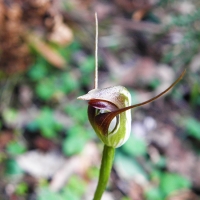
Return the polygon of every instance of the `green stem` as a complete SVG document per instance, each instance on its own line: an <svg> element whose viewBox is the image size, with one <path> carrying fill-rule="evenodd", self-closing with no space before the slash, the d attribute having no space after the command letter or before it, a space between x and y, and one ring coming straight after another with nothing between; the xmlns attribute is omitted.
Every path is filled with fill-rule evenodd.
<svg viewBox="0 0 200 200"><path fill-rule="evenodd" d="M103 154L102 158L100 171L98 183L95 193L94 198L93 200L101 200L101 198L106 188L108 180L110 176L110 173L112 168L113 160L114 160L115 148L104 145Z"/></svg>

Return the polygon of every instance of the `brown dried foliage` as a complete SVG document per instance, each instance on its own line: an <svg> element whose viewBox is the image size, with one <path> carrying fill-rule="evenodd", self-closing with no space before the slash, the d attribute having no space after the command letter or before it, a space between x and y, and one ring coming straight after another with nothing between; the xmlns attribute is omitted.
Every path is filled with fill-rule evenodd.
<svg viewBox="0 0 200 200"><path fill-rule="evenodd" d="M62 20L62 16L58 13L58 7L54 3L58 1L46 0L11 0L13 1L0 0L0 71L6 74L11 74L21 72L25 70L29 65L31 61L31 57L27 42L27 35L32 34L38 35L42 38L48 39L59 44L65 44L70 42L72 38L72 32L67 26L63 24Z"/></svg>

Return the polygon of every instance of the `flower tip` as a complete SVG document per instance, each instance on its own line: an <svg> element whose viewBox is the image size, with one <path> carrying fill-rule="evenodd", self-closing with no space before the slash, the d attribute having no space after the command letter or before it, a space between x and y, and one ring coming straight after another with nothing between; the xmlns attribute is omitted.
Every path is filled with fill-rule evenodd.
<svg viewBox="0 0 200 200"><path fill-rule="evenodd" d="M77 99L82 100L84 100L83 97L85 95L77 97Z"/></svg>
<svg viewBox="0 0 200 200"><path fill-rule="evenodd" d="M89 100L90 99L88 94L87 94L77 97L77 99L82 100Z"/></svg>
<svg viewBox="0 0 200 200"><path fill-rule="evenodd" d="M91 89L88 93L81 96L77 97L77 99L84 100L90 100L95 98L95 95L97 90L95 89L92 90Z"/></svg>

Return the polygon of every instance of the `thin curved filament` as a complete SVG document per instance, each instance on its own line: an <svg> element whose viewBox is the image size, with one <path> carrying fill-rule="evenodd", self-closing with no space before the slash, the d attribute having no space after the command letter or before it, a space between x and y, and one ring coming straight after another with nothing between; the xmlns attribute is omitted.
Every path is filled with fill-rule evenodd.
<svg viewBox="0 0 200 200"><path fill-rule="evenodd" d="M103 115L100 117L104 119L101 121L101 125L104 126L104 129L107 130L110 123L114 117L121 113L133 108L141 106L149 103L155 100L160 97L166 93L171 89L182 79L186 72L186 69L185 69L174 83L173 83L165 90L156 96L148 100L141 103L140 103L133 105L123 108L107 113L100 114ZM104 114L104 118L103 116Z"/></svg>

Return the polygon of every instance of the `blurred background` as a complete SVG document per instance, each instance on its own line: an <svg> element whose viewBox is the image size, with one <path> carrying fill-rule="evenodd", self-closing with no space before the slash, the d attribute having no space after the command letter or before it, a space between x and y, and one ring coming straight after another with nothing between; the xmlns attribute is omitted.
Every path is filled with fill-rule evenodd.
<svg viewBox="0 0 200 200"><path fill-rule="evenodd" d="M0 0L0 181L0 200L88 200L92 199L97 182L103 145L98 138L91 127L87 118L87 102L80 101L76 98L94 88L94 60L95 26L94 12L98 12L99 28L99 87L103 88L115 85L122 85L128 88L132 96L132 104L144 101L164 90L187 68L184 78L169 92L163 97L150 104L132 110L132 128L131 137L125 145L117 149L110 180L106 191L102 200L200 200L200 49L200 0L98 0Z"/></svg>

